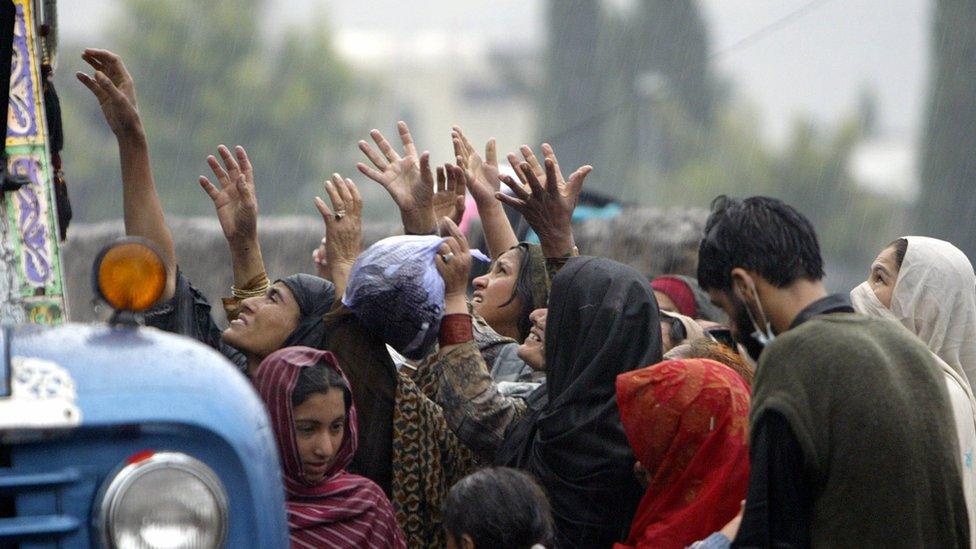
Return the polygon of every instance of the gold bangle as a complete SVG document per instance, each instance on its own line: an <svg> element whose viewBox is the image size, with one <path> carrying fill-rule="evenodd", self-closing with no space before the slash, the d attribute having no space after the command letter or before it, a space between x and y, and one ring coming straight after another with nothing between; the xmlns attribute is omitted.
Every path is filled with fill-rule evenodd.
<svg viewBox="0 0 976 549"><path fill-rule="evenodd" d="M249 281L244 288L238 288L232 285L231 290L233 297L240 299L245 299L253 297L259 297L266 294L270 285L270 281L265 273L262 272Z"/></svg>
<svg viewBox="0 0 976 549"><path fill-rule="evenodd" d="M271 285L268 283L258 288L249 290L243 290L232 286L231 289L233 296L239 299L247 299L247 298L264 296Z"/></svg>

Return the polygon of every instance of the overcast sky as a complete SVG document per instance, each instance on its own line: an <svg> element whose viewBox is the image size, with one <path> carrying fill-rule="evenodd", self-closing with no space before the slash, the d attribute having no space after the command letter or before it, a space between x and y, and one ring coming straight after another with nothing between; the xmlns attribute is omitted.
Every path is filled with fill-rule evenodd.
<svg viewBox="0 0 976 549"><path fill-rule="evenodd" d="M920 0L703 0L719 70L734 81L737 92L759 106L767 136L779 139L796 113L810 113L826 123L852 110L861 89L868 85L878 94L882 126L897 133L914 134L923 113L926 87L930 1ZM420 32L466 33L492 43L507 43L530 46L543 43L543 0L273 0L271 18L277 25L298 24L317 11L326 14L336 30L384 31L405 37ZM98 42L100 23L113 5L113 0L63 0L59 4L62 32L67 39ZM743 39L799 10L798 14L739 47L734 47ZM188 9L201 9L205 3L186 0L158 0L184 3ZM634 0L612 0L612 4L625 5Z"/></svg>

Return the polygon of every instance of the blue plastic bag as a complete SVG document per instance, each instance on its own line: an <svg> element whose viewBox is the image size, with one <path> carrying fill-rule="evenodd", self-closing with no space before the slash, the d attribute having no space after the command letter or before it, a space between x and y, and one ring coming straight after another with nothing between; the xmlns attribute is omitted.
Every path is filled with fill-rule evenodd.
<svg viewBox="0 0 976 549"><path fill-rule="evenodd" d="M380 336L388 344L409 359L418 360L427 355L436 341L444 308L445 289L443 280L435 265L435 257L445 238L437 236L396 236L384 239L371 246L361 254L353 266L342 301L370 331ZM488 259L480 252L472 249L472 256L483 261Z"/></svg>

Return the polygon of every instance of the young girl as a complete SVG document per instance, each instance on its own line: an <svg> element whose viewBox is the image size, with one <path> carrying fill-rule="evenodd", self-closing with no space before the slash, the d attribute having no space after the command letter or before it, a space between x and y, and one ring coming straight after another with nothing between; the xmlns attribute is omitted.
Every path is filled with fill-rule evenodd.
<svg viewBox="0 0 976 549"><path fill-rule="evenodd" d="M291 347L276 351L263 360L255 376L255 385L267 408L279 448L283 470L290 537L294 547L362 547L405 548L406 544L388 499L376 484L365 478L344 471L357 448L357 419L349 385L332 354L306 347Z"/></svg>

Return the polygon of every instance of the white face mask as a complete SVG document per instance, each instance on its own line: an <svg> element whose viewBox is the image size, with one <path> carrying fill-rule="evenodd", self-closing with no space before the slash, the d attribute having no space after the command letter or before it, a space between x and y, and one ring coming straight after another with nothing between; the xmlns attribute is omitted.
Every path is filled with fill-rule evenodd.
<svg viewBox="0 0 976 549"><path fill-rule="evenodd" d="M871 316L885 319L898 321L894 313L883 305L871 287L869 282L865 281L850 292L853 307L859 313Z"/></svg>
<svg viewBox="0 0 976 549"><path fill-rule="evenodd" d="M756 304L762 317L766 322L762 328L754 317L748 304L746 306L746 311L755 330L751 335L761 346L766 347L775 340L776 337L772 329L768 316L765 312L757 294L756 297Z"/></svg>

